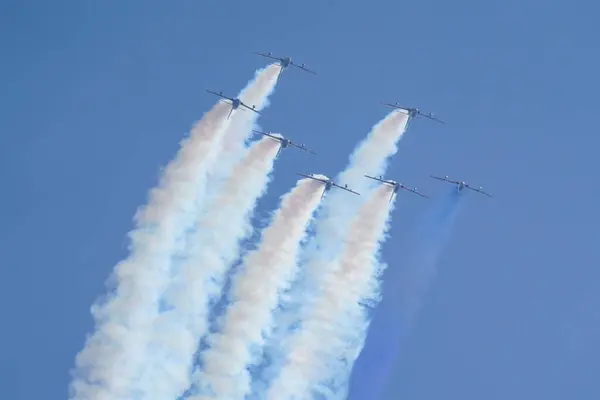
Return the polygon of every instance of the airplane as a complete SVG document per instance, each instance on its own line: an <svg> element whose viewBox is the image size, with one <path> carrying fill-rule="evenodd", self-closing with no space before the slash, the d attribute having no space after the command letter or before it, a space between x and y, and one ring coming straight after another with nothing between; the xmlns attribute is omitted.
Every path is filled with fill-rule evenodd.
<svg viewBox="0 0 600 400"><path fill-rule="evenodd" d="M228 115L227 119L229 119L233 111L237 109L241 106L260 115L264 115L255 109L255 104L251 107L243 103L240 99L236 98L231 98L226 96L221 92L218 93L207 89L204 90L209 93L221 97L221 101L227 104L231 104L232 107ZM240 110L244 110L242 107Z"/></svg>
<svg viewBox="0 0 600 400"><path fill-rule="evenodd" d="M279 135L279 136L270 132L262 132L257 130L253 130L253 132L269 137L275 140L280 142L280 147L278 151L277 156L278 156L282 149L292 146L298 148L302 150L316 155L316 153L306 148L305 144L297 144L293 143L290 139L285 138Z"/></svg>
<svg viewBox="0 0 600 400"><path fill-rule="evenodd" d="M391 180L384 180L381 176L377 177L373 177L368 175L363 175L367 178L375 180L387 185L395 187L394 188L394 190L390 198L390 202L392 201L393 197L398 191L399 189L403 189L410 192L414 193L422 197L427 198L429 198L416 190L418 189L416 187L412 189L406 186L401 183Z"/></svg>
<svg viewBox="0 0 600 400"><path fill-rule="evenodd" d="M485 195L489 197L492 197L492 195L483 191L483 187L479 185L479 188L475 188L463 181L452 180L447 176L443 177L439 177L435 176L432 175L431 177L438 180L444 181L458 185L458 192L459 192L465 188L469 189L474 191Z"/></svg>
<svg viewBox="0 0 600 400"><path fill-rule="evenodd" d="M418 108L413 108L400 106L399 102L394 104L381 102L381 104L395 108L407 111L408 115L409 115L409 119L415 117L419 115L440 123L444 123L444 122L436 118L435 118L433 113L425 113L421 112Z"/></svg>
<svg viewBox="0 0 600 400"><path fill-rule="evenodd" d="M313 175L315 174L308 175L297 173L297 175L317 181L325 184L325 189L322 196L323 197L327 191L328 191L334 186L341 189L357 195L361 195L360 194L352 190L347 187L347 184L343 186L337 184L330 179L326 177L322 178L318 178Z"/></svg>
<svg viewBox="0 0 600 400"><path fill-rule="evenodd" d="M254 52L254 54L264 57L269 58L274 60L278 60L282 68L282 70L290 66L294 66L312 74L316 74L317 73L311 70L306 67L306 64L303 64L299 65L294 63L290 57L279 57L273 56L271 52L270 52L266 54L264 53Z"/></svg>

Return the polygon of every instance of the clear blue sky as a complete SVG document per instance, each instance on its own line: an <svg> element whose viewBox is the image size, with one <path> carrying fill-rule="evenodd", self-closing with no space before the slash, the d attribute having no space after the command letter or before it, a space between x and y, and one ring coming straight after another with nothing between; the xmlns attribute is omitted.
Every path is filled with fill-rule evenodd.
<svg viewBox="0 0 600 400"><path fill-rule="evenodd" d="M275 180L259 209L265 214L295 182L294 172L335 174L344 166L351 149L387 111L377 101L397 101L435 112L448 123L444 126L415 119L391 164L389 176L437 197L446 189L427 177L431 174L446 174L484 185L497 197L469 196L462 208L452 236L440 260L440 270L413 329L404 340L387 399L599 399L600 356L599 182L597 117L600 61L597 43L599 6L591 1L414 1L235 1L89 1L9 1L0 4L0 29L2 93L0 100L0 167L2 223L0 227L1 302L3 314L0 396L9 399L66 399L70 367L92 325L88 307L104 290L104 282L115 263L125 255L125 236L135 211L157 179L159 167L171 159L183 134L216 100L202 91L204 87L236 94L265 62L251 54L252 50L288 54L316 69L317 76L286 70L261 123L265 129L279 131L316 149L316 158L288 149L277 162ZM402 268L394 238L409 234L410 222L427 210L427 201L403 195L394 214L392 233L383 253L391 268Z"/></svg>

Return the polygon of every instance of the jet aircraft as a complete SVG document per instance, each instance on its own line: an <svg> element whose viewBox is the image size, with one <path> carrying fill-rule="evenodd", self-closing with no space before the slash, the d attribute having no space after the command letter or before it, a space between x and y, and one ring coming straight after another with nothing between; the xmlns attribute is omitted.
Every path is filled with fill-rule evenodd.
<svg viewBox="0 0 600 400"><path fill-rule="evenodd" d="M325 177L326 178L318 178L313 175L315 174L308 175L297 173L297 175L317 181L322 183L325 184L325 190L323 193L322 198L326 192L330 190L334 186L341 189L357 195L361 195L360 194L350 189L349 189L347 185L342 186L337 184L330 179Z"/></svg>
<svg viewBox="0 0 600 400"><path fill-rule="evenodd" d="M483 187L479 185L479 189L471 186L465 182L464 181L452 180L447 176L443 177L439 177L435 176L430 176L435 179L451 183L456 184L458 192L462 191L465 188L472 190L479 193L487 196L492 197L492 195L483 191Z"/></svg>
<svg viewBox="0 0 600 400"><path fill-rule="evenodd" d="M254 52L254 54L264 57L269 58L274 60L278 60L282 68L282 70L290 66L293 66L313 74L317 73L311 70L306 67L306 64L295 64L290 57L281 57L273 56L271 52L265 54L265 53Z"/></svg>
<svg viewBox="0 0 600 400"><path fill-rule="evenodd" d="M251 106L251 107L247 105L237 98L231 98L226 96L221 92L216 92L206 89L207 92L220 97L222 102L226 103L231 105L232 107L228 115L227 119L229 119L233 111L237 109L241 106L244 107L239 109L243 111L245 107L247 109L256 113L260 115L264 115L255 109L255 105Z"/></svg>
<svg viewBox="0 0 600 400"><path fill-rule="evenodd" d="M406 111L408 113L410 121L410 119L419 115L440 123L444 123L444 122L436 118L435 118L433 113L425 113L421 112L418 108L403 107L398 103L391 104L393 103L386 103L382 102L381 104Z"/></svg>
<svg viewBox="0 0 600 400"><path fill-rule="evenodd" d="M401 183L391 180L384 180L382 176L377 177L373 177L368 175L365 175L366 178L372 179L380 182L389 186L395 187L394 188L394 190L390 198L390 202L392 201L393 197L398 191L400 189L402 189L413 193L425 198L427 198L428 197L422 194L423 193L418 192L416 187L412 189L406 186Z"/></svg>
<svg viewBox="0 0 600 400"><path fill-rule="evenodd" d="M257 130L253 130L253 132L269 137L275 140L280 142L280 147L278 151L277 155L284 149L290 146L295 147L312 154L317 154L312 151L306 148L305 144L297 144L288 139L276 134L269 132L262 132Z"/></svg>

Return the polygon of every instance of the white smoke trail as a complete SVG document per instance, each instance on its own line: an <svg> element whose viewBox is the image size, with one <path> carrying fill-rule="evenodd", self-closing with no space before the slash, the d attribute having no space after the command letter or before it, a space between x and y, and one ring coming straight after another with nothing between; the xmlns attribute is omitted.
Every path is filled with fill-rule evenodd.
<svg viewBox="0 0 600 400"><path fill-rule="evenodd" d="M215 159L214 147L224 130L224 123L229 108L223 104L218 104L194 126L189 138L183 140L177 156L166 168L158 186L150 191L148 204L136 212L135 221L136 228L130 232L130 256L116 266L111 281L115 288L102 303L95 304L91 310L96 322L96 330L86 341L84 349L77 355L70 389L72 399L82 400L117 399L130 399L135 397L135 377L143 361L148 328L158 313L158 301L168 279L172 252L185 224L185 216L191 212L208 169Z"/></svg>
<svg viewBox="0 0 600 400"><path fill-rule="evenodd" d="M367 137L358 146L350 157L349 165L337 178L337 183L346 184L364 196L353 196L344 191L331 191L323 201L314 225L314 235L305 246L301 271L301 277L281 307L284 310L277 315L278 325L273 341L269 346L266 352L271 363L262 372L261 380L266 385L280 366L282 354L281 342L288 334L292 326L298 322L304 306L304 300L315 296L314 289L323 286L321 278L332 261L339 252L349 222L361 205L365 196L373 186L372 182L364 177L365 174L376 176L383 174L387 166L387 159L397 152L397 143L404 133L409 114L401 110L395 110L375 125Z"/></svg>
<svg viewBox="0 0 600 400"><path fill-rule="evenodd" d="M244 144L252 133L259 115L240 106L232 115L230 124L223 136L222 149L219 159L219 163L215 167L213 175L209 181L209 186L213 193L218 191L218 185L228 176L232 166L238 162L243 156L248 147ZM281 68L280 64L271 64L265 68L257 71L255 78L247 87L242 90L238 96L244 103L250 106L256 106L256 110L261 110L269 105L269 97L273 92L276 86Z"/></svg>
<svg viewBox="0 0 600 400"><path fill-rule="evenodd" d="M385 118L375 125L367 137L362 141L351 155L348 167L339 175L337 183L345 184L364 196L350 196L344 191L332 191L324 200L315 223L315 232L306 247L302 265L305 281L298 285L298 292L290 296L292 301L299 302L301 308L305 297L313 297L312 289L323 286L321 279L334 258L339 254L343 240L347 233L348 225L364 201L365 197L374 185L372 180L366 179L364 175L378 176L385 172L388 158L397 152L397 144L404 132L409 118L407 113L401 110L395 110L388 114Z"/></svg>
<svg viewBox="0 0 600 400"><path fill-rule="evenodd" d="M374 126L370 133L359 145L351 155L348 166L338 177L335 183L346 184L354 190L364 195L373 187L373 183L364 177L365 174L373 176L383 175L387 167L387 159L397 152L397 144L404 133L409 116L402 110L395 110ZM349 197L344 191L332 191L323 202L315 227L315 235L312 239L307 250L308 266L308 273L321 271L322 269L319 262L314 263L318 258L324 257L329 260L335 257L342 239L345 235L349 221L363 201L365 197L353 196Z"/></svg>
<svg viewBox="0 0 600 400"><path fill-rule="evenodd" d="M131 239L130 256L115 267L111 283L115 285L115 291L103 302L92 306L92 313L96 321L96 332L87 339L84 349L77 355L70 388L71 398L75 400L94 399L130 399L140 392L139 372L143 365L148 339L148 328L159 313L158 301L162 293L167 288L173 254L181 250L182 236L193 221L206 195L205 190L209 174L226 170L223 165L232 165L234 161L214 163L222 147L229 149L236 138L236 132L250 131L256 119L256 113L248 111L238 118L225 119L230 106L221 103L217 105L200 120L193 129L189 138L183 141L177 157L166 168L158 187L151 191L149 203L136 214L136 229L129 234ZM273 90L280 67L271 66L263 70L257 71L255 79L241 92L240 97L260 110L268 105L267 97Z"/></svg>
<svg viewBox="0 0 600 400"><path fill-rule="evenodd" d="M193 399L213 398L210 393L220 399L243 399L250 391L250 375L247 368L256 359L273 327L272 313L279 300L279 293L287 288L296 275L297 269L296 258L308 224L320 201L324 188L324 184L308 179L303 179L297 182L296 187L282 198L280 209L276 211L270 224L263 232L260 245L246 256L242 269L234 278L230 295L231 303L227 309L219 332L210 337L209 348L203 356L204 365L197 380L203 385L200 396Z"/></svg>
<svg viewBox="0 0 600 400"><path fill-rule="evenodd" d="M252 230L250 218L258 198L264 193L269 180L274 160L280 145L277 141L266 137L251 146L247 154L234 168L230 177L223 186L219 194L214 197L189 240L188 258L183 262L166 295L166 299L172 309L164 312L155 320L152 329L153 336L150 351L152 355L142 379L147 390L144 394L144 399L174 399L191 386L191 379L192 358L197 348L200 338L207 333L209 308L220 297L227 271L239 254L240 241L249 236Z"/></svg>
<svg viewBox="0 0 600 400"><path fill-rule="evenodd" d="M379 296L379 264L376 258L387 228L387 222L392 203L388 201L394 189L387 185L381 185L361 208L348 229L340 256L325 270L320 280L322 284L315 298L308 300L308 314L303 315L301 326L291 337L285 347L290 349L279 375L268 389L266 399L271 400L300 399L311 398L310 394L313 390L328 391L328 387L319 387L319 383L327 382L332 379L340 381L337 375L350 373L347 368L341 368L336 361L340 359L347 359L352 363L360 351L368 323L367 313L363 305Z"/></svg>

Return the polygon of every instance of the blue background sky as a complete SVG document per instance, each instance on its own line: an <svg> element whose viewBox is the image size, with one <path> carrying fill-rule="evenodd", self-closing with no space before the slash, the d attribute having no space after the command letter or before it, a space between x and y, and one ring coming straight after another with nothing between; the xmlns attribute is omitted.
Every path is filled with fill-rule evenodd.
<svg viewBox="0 0 600 400"><path fill-rule="evenodd" d="M396 1L214 1L86 1L22 2L8 0L0 3L0 31L2 95L0 99L0 167L2 223L0 227L1 302L3 318L0 384L3 399L65 399L73 361L92 325L88 307L104 290L104 283L114 264L126 254L125 233L132 227L131 218L189 128L216 100L202 91L204 87L236 94L265 62L250 52L265 51L290 55L316 69L317 76L286 70L260 125L306 143L320 154L316 158L290 149L277 161L275 180L261 206L261 213L274 207L278 197L293 185L296 170L334 175L346 164L348 153L387 112L377 101L398 101L436 113L448 123L444 126L422 120L413 120L387 175L438 197L445 187L428 178L429 174L446 174L484 185L497 196L492 200L472 194L463 205L452 237L441 257L439 274L409 335L405 338L387 399L455 399L597 399L600 395L597 372L600 368L600 264L598 260L599 189L597 117L600 61L597 44L597 5L591 1L480 2L475 0L402 2ZM383 253L391 268L402 268L394 236L410 233L410 221L427 210L427 201L402 195L395 210L392 235Z"/></svg>

